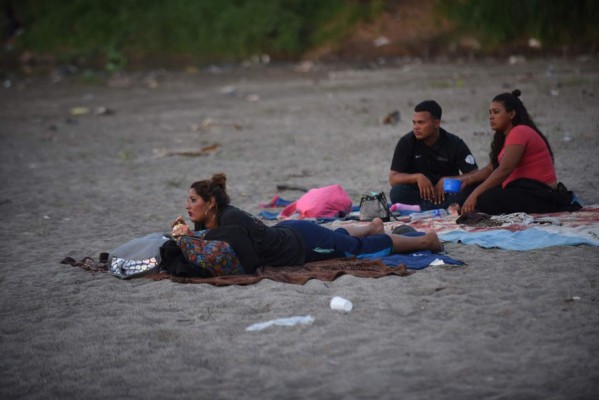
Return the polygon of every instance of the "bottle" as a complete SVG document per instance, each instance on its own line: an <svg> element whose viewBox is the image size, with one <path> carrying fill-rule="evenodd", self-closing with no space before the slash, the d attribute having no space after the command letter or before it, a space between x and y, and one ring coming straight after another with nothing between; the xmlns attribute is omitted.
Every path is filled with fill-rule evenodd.
<svg viewBox="0 0 599 400"><path fill-rule="evenodd" d="M420 211L420 206L418 205L412 205L400 203L396 203L391 205L390 210L391 212L402 211Z"/></svg>
<svg viewBox="0 0 599 400"><path fill-rule="evenodd" d="M416 221L425 219L430 218L442 218L448 215L448 214L447 210L443 209L432 209L434 210L423 211L425 212L414 213L410 214L411 220L412 221Z"/></svg>

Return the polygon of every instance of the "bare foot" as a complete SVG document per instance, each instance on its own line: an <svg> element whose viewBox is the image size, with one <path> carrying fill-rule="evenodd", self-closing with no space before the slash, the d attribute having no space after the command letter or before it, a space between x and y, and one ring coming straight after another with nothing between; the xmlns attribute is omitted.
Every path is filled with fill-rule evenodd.
<svg viewBox="0 0 599 400"><path fill-rule="evenodd" d="M384 226L384 222L379 218L374 218L369 224L369 229L370 235L380 234L384 234L385 233Z"/></svg>
<svg viewBox="0 0 599 400"><path fill-rule="evenodd" d="M428 248L430 250L434 252L439 252L443 251L443 246L438 237L437 233L431 230L426 232L427 233L423 236L430 242Z"/></svg>
<svg viewBox="0 0 599 400"><path fill-rule="evenodd" d="M458 203L453 203L449 205L448 208L449 215L455 216L459 216L460 214L460 207Z"/></svg>

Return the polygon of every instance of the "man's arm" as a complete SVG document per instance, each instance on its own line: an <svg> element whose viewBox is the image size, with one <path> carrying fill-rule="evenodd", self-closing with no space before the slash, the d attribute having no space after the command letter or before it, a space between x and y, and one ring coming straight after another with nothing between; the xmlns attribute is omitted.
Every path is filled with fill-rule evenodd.
<svg viewBox="0 0 599 400"><path fill-rule="evenodd" d="M450 147L452 153L450 157L453 161L454 165L458 170L458 176L443 176L437 183L435 187L437 202L440 203L445 200L445 195L444 182L446 178L459 179L463 181L466 177L474 174L478 171L478 167L474 157L465 142L460 138L456 136L457 140Z"/></svg>
<svg viewBox="0 0 599 400"><path fill-rule="evenodd" d="M413 144L409 134L404 136L398 141L394 150L393 156L389 173L389 183L391 187L398 184L417 184L415 174L407 173L407 172L412 154Z"/></svg>
<svg viewBox="0 0 599 400"><path fill-rule="evenodd" d="M417 184L423 179L421 178L428 179L423 174L419 173L409 174L411 173L406 173L390 170L389 173L389 183L391 187L398 184Z"/></svg>
<svg viewBox="0 0 599 400"><path fill-rule="evenodd" d="M461 173L464 174L477 170L478 166L475 159L470 150L464 141L460 139L460 143L457 154L457 161L458 167Z"/></svg>
<svg viewBox="0 0 599 400"><path fill-rule="evenodd" d="M402 172L407 170L412 154L414 142L413 134L409 133L400 139L397 144L394 153L389 174L389 183L392 187L399 184L413 184L418 186L421 198L431 201L436 199L434 188L429 178L421 173L412 173Z"/></svg>
<svg viewBox="0 0 599 400"><path fill-rule="evenodd" d="M398 172L390 169L389 176L389 182L391 186L399 184L415 184L418 186L421 198L432 202L436 202L436 194L432 183L424 174L418 173L411 174Z"/></svg>

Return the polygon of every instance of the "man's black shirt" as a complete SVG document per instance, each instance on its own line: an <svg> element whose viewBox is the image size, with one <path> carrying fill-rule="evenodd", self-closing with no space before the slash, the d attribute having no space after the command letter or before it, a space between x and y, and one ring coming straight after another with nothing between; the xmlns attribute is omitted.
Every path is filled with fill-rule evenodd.
<svg viewBox="0 0 599 400"><path fill-rule="evenodd" d="M397 143L391 165L391 170L398 172L411 174L416 173L421 173L428 177L434 186L441 178L448 176L457 176L461 173L466 173L478 168L474 158L468 147L461 138L440 128L440 134L438 140L433 145L428 146L421 140L417 140L413 131L403 136Z"/></svg>

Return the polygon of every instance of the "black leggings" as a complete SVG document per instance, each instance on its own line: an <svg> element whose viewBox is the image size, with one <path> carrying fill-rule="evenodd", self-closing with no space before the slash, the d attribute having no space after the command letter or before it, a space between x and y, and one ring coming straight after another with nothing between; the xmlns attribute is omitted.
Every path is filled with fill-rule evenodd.
<svg viewBox="0 0 599 400"><path fill-rule="evenodd" d="M533 213L547 213L565 211L575 211L582 207L577 203L572 204L573 193L567 190L563 184L559 183L557 189L553 189L549 186L541 182L534 180L522 178L511 182L504 188L500 185L489 189L479 196L476 207L477 211L493 215L505 214L518 212Z"/></svg>

